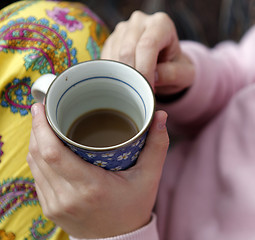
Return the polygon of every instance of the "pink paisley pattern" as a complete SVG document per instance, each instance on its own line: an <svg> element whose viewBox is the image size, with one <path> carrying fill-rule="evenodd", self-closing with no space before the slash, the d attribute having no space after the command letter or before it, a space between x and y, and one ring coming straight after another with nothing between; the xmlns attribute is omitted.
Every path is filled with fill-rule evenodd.
<svg viewBox="0 0 255 240"><path fill-rule="evenodd" d="M35 205L39 204L34 184L34 181L31 179L15 178L17 179L9 179L0 184L0 222L4 219L4 217L9 215L11 214L23 205L27 205L27 204L31 205Z"/></svg>
<svg viewBox="0 0 255 240"><path fill-rule="evenodd" d="M48 10L47 12L48 16L52 18L57 23L66 27L70 32L74 32L75 30L79 30L83 29L83 24L79 21L75 19L75 17L68 14L71 10L68 8L63 8L55 7L52 11Z"/></svg>
<svg viewBox="0 0 255 240"><path fill-rule="evenodd" d="M47 19L37 19L34 17L30 17L26 19L21 18L14 21L11 21L0 29L0 50L11 54L13 51L18 52L27 52L27 54L24 58L24 64L27 70L30 69L39 71L41 74L52 73L57 75L72 65L77 63L76 54L77 52L75 48L72 48L72 40L67 38L67 32L59 30L59 26L56 24L51 25Z"/></svg>
<svg viewBox="0 0 255 240"><path fill-rule="evenodd" d="M37 239L44 240L49 239L55 232L57 228L55 224L45 219L41 216L39 216L38 219L34 219L32 225L32 226L30 229L30 237L27 239L30 240L39 240Z"/></svg>

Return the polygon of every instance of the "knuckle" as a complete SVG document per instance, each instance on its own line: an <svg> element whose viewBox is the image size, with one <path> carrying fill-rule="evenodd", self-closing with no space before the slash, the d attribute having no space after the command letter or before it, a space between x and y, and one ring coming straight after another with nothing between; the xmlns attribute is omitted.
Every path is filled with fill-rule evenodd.
<svg viewBox="0 0 255 240"><path fill-rule="evenodd" d="M59 206L61 210L61 212L57 212L56 214L57 214L56 216L60 217L60 213L61 214L76 215L76 208L77 208L74 201L68 199L70 198L66 197L64 198L60 198L59 201Z"/></svg>
<svg viewBox="0 0 255 240"><path fill-rule="evenodd" d="M44 150L41 154L42 158L48 163L57 163L59 160L61 156L61 153L53 146L48 146L48 147L44 149Z"/></svg>
<svg viewBox="0 0 255 240"><path fill-rule="evenodd" d="M126 28L126 22L124 21L120 21L122 22L119 22L116 26L114 31L117 32L119 32Z"/></svg>
<svg viewBox="0 0 255 240"><path fill-rule="evenodd" d="M142 37L138 44L139 49L140 48L144 48L146 49L155 48L157 46L157 42L156 38L152 37L145 36L147 37Z"/></svg>
<svg viewBox="0 0 255 240"><path fill-rule="evenodd" d="M97 184L92 184L89 188L87 185L86 191L83 191L82 193L82 197L83 201L87 203L89 205L101 204L99 203L105 198L106 194L106 190L100 184L100 186Z"/></svg>
<svg viewBox="0 0 255 240"><path fill-rule="evenodd" d="M133 56L135 51L133 46L131 45L133 44L126 44L126 45L122 47L119 53L119 55L120 59L124 59L129 58Z"/></svg>
<svg viewBox="0 0 255 240"><path fill-rule="evenodd" d="M146 14L139 10L137 10L133 12L130 18L132 20L136 21L146 16Z"/></svg>
<svg viewBox="0 0 255 240"><path fill-rule="evenodd" d="M43 210L44 215L49 219L53 221L57 221L57 220L62 218L64 216L65 212L64 208L63 207L63 201L60 201L60 198L58 197L51 201L47 201L47 205L43 206L42 210Z"/></svg>
<svg viewBox="0 0 255 240"><path fill-rule="evenodd" d="M30 152L27 154L27 155L26 159L29 166L32 164L33 164L33 158Z"/></svg>
<svg viewBox="0 0 255 240"><path fill-rule="evenodd" d="M27 158L33 158L31 157L37 155L38 151L37 147L33 144L30 143L29 146L29 155L28 153Z"/></svg>
<svg viewBox="0 0 255 240"><path fill-rule="evenodd" d="M42 212L43 212L45 216L49 219L52 219L52 214L50 210L50 208L48 204L46 205L45 205L41 203Z"/></svg>
<svg viewBox="0 0 255 240"><path fill-rule="evenodd" d="M28 152L26 159L26 160L29 166L30 165L31 165L33 161L32 158L31 154L29 153Z"/></svg>
<svg viewBox="0 0 255 240"><path fill-rule="evenodd" d="M168 14L167 14L163 12L158 12L154 14L154 18L156 19L153 19L159 23L165 24L170 23L172 24L172 21Z"/></svg>
<svg viewBox="0 0 255 240"><path fill-rule="evenodd" d="M41 205L42 209L42 210L44 214L48 219L53 220L52 214L51 213L48 208L46 208L42 206Z"/></svg>
<svg viewBox="0 0 255 240"><path fill-rule="evenodd" d="M58 207L52 204L51 204L47 207L45 207L42 209L45 216L49 219L53 221L55 221L63 216L62 215L62 214Z"/></svg>

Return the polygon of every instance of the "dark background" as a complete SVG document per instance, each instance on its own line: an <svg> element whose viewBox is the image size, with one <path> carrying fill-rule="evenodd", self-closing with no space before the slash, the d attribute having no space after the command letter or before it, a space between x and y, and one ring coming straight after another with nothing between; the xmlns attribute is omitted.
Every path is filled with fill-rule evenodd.
<svg viewBox="0 0 255 240"><path fill-rule="evenodd" d="M209 46L213 46L220 41L227 39L239 40L243 34L255 21L255 0L81 0L77 2L83 2L92 9L104 20L111 30L113 30L115 25L120 21L127 20L133 11L138 9L148 13L152 13L158 11L163 11L169 14L175 22L180 40L181 39L187 39L202 42ZM0 8L2 8L9 4L16 2L11 0L0 0Z"/></svg>

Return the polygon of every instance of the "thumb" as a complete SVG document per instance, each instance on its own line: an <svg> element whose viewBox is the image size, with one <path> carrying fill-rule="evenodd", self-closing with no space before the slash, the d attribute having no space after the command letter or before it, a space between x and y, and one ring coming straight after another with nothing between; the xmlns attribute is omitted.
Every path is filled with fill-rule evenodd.
<svg viewBox="0 0 255 240"><path fill-rule="evenodd" d="M153 173L161 174L161 172L167 152L169 145L169 139L167 129L166 127L167 113L163 111L157 111L155 114L154 119L149 132L148 135L145 146L140 155L138 161L136 165L138 167L140 167L145 171Z"/></svg>
<svg viewBox="0 0 255 240"><path fill-rule="evenodd" d="M167 95L179 92L186 88L190 87L193 83L195 74L194 66L190 60L184 55L182 55L179 59L175 61L171 61L160 63L157 66L157 81L155 82L155 86L157 94Z"/></svg>

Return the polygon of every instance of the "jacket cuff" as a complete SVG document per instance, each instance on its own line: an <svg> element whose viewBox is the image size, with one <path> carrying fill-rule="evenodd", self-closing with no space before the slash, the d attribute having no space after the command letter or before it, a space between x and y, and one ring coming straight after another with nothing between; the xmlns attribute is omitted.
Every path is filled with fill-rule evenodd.
<svg viewBox="0 0 255 240"><path fill-rule="evenodd" d="M156 223L156 215L154 214L152 214L152 218L149 224L135 231L125 234L113 237L108 238L92 239L95 240L159 240L159 238ZM70 240L93 240L91 239L78 239L71 236L69 236Z"/></svg>

